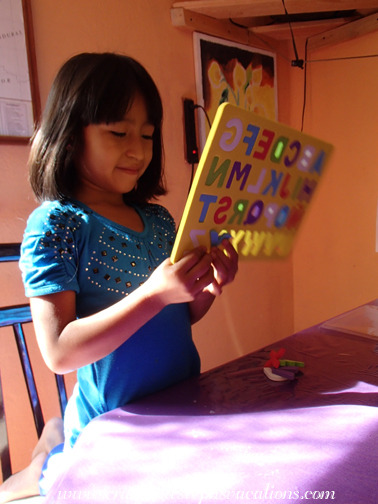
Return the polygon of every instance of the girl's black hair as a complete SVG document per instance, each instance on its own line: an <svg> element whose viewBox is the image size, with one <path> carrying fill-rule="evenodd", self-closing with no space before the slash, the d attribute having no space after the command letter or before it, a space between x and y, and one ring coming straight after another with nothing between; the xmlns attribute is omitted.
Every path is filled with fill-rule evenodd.
<svg viewBox="0 0 378 504"><path fill-rule="evenodd" d="M83 128L91 124L110 123L121 121L138 93L145 99L149 122L154 126L153 141L153 156L148 168L139 180L136 188L124 195L125 202L140 204L166 193L163 170L162 120L163 115L161 98L155 83L143 66L131 57L112 53L82 53L71 58L60 69L52 85L40 125L34 136L29 161L31 186L38 200L60 200L74 195L77 187L77 179L74 161L75 150L80 146Z"/></svg>

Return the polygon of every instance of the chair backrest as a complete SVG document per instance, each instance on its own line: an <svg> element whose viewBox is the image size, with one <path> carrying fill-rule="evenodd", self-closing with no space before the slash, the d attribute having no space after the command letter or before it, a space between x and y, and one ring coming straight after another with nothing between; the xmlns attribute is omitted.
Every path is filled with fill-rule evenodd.
<svg viewBox="0 0 378 504"><path fill-rule="evenodd" d="M0 327L12 326L28 393L31 407L33 412L34 421L38 437L41 435L44 425L44 421L29 355L22 324L32 322L32 318L29 304L0 307ZM3 479L4 480L12 474L5 415L1 379L0 374L0 455ZM20 244L0 244L0 263L14 261L18 261L20 257ZM62 418L67 402L67 395L63 376L55 375Z"/></svg>

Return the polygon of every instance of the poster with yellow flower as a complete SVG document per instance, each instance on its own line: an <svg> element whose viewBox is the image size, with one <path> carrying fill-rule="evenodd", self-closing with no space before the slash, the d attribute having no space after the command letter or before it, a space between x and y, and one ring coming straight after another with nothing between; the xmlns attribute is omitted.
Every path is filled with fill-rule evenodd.
<svg viewBox="0 0 378 504"><path fill-rule="evenodd" d="M277 120L277 97L276 74L276 61L275 54L248 46L231 42L218 38L194 32L194 47L197 94L197 102L205 109L208 119L212 123L219 105L226 102L236 105L246 110L251 111L268 119ZM203 150L210 128L204 114L198 114L199 128L199 138L201 150Z"/></svg>

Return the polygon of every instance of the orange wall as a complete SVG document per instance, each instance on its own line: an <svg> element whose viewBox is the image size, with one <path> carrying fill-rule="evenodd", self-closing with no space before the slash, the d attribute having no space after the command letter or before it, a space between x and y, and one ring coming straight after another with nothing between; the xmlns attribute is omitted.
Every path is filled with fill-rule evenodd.
<svg viewBox="0 0 378 504"><path fill-rule="evenodd" d="M335 146L333 158L296 244L293 256L294 278L294 315L295 329L299 330L323 321L378 297L378 260L376 250L376 227L378 192L377 139L378 95L376 91L378 76L377 57L313 63L308 63L308 87L305 120L305 131L316 136L326 139ZM378 32L308 54L308 60L320 60L374 54L378 45ZM292 87L292 92L301 96L303 83L299 79ZM296 104L298 111L302 104L301 98Z"/></svg>
<svg viewBox="0 0 378 504"><path fill-rule="evenodd" d="M153 76L161 92L165 110L165 124L164 128L167 174L170 193L162 202L179 222L186 197L190 178L190 166L184 161L182 106L182 97L195 98L195 86L192 33L172 27L170 16L171 0L78 0L74 2L50 0L31 0L41 101L45 103L51 82L57 70L67 58L81 51L112 51L128 53L141 61ZM280 262L241 263L239 277L216 302L208 316L194 327L194 337L201 355L204 370L235 358L293 333L293 277L292 260ZM0 242L21 241L26 219L36 204L27 183L26 163L29 147L0 145L0 154L2 175L0 189ZM6 412L11 428L10 432L14 470L18 470L27 464L36 439L30 424L30 415L22 405L25 398L11 331L2 330L0 341L0 364L5 392ZM0 269L0 306L23 302L23 293L16 266ZM290 123L291 113L288 98L292 73L288 64L278 56L279 102L280 120ZM37 378L46 418L58 413L57 405L50 399L54 395L52 378L39 359L36 366ZM40 358L31 333L29 343L36 360Z"/></svg>

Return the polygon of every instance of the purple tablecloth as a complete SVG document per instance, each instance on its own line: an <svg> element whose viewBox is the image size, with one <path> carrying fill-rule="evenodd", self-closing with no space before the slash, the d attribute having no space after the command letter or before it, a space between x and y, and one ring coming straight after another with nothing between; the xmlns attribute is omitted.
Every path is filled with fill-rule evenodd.
<svg viewBox="0 0 378 504"><path fill-rule="evenodd" d="M378 346L374 340L322 330L316 327L303 331L266 348L248 355L149 397L96 418L85 429L66 461L66 467L46 499L47 504L70 500L95 503L112 502L141 504L176 503L195 504L221 501L238 504L243 501L271 502L292 502L296 500L328 500L342 504L376 504L378 499ZM304 361L306 366L293 382L272 382L263 374L263 365L268 360L271 349L277 350L282 347L286 349L285 358Z"/></svg>

